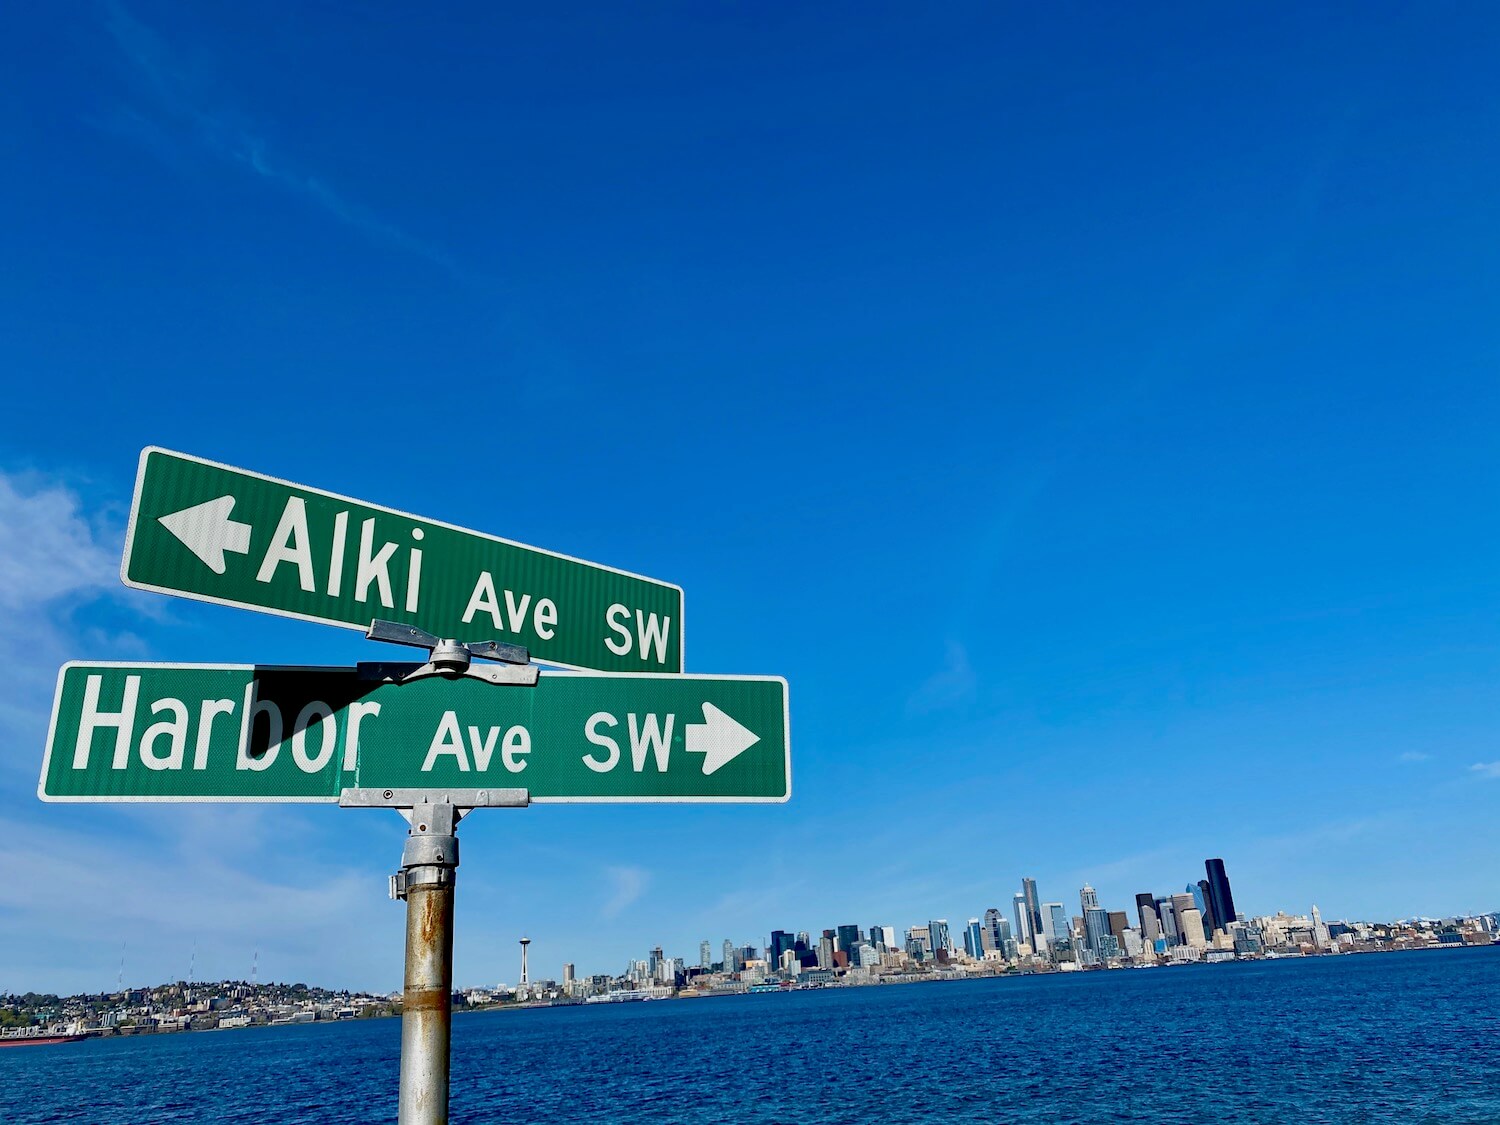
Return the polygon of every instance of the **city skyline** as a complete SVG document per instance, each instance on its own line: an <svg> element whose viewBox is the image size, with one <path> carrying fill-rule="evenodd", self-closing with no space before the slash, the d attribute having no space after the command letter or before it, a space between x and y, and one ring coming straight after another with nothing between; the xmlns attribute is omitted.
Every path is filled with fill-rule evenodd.
<svg viewBox="0 0 1500 1125"><path fill-rule="evenodd" d="M1273 913L1249 914L1233 909L1232 887L1222 857L1212 857L1204 861L1205 879L1179 893L1137 892L1133 913L1113 910L1087 882L1077 892L1079 914L1068 915L1066 904L1042 901L1036 878L1022 877L1021 890L1012 896L1013 922L995 905L955 926L943 917L905 926L844 924L808 929L772 929L764 945L723 938L719 960L713 961L714 940L700 940L698 962L668 954L666 944L655 945L647 958L631 960L624 971L600 970L575 976L575 964L564 964L564 980L579 983L575 998L599 992L602 980L636 989L665 985L680 988L698 976L730 979L754 967L753 981L833 983L840 977L856 982L860 970L894 970L890 955L901 958L900 971L937 971L995 960L1030 971L1095 969L1148 962L1278 956L1288 941L1302 940L1304 952L1336 952L1363 933L1445 922L1478 922L1488 943L1500 932L1500 910L1453 914L1431 919L1325 919L1316 902L1303 913L1289 913L1283 905ZM1036 936L1028 901L1038 904L1044 941L1034 946L1014 935ZM528 995L523 980L516 998Z"/></svg>

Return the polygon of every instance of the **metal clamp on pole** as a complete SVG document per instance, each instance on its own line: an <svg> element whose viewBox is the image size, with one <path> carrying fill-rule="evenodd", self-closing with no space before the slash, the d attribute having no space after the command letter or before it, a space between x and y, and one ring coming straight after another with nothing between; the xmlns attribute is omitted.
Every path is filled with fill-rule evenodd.
<svg viewBox="0 0 1500 1125"><path fill-rule="evenodd" d="M357 664L358 675L362 679L400 684L432 676L451 678L467 677L498 685L534 686L538 679L538 669L529 663L529 650L525 647L492 640L468 643L442 638L410 625L375 619L365 634L368 639L428 649L430 656L426 664L367 662ZM496 662L498 666L472 667L472 658Z"/></svg>

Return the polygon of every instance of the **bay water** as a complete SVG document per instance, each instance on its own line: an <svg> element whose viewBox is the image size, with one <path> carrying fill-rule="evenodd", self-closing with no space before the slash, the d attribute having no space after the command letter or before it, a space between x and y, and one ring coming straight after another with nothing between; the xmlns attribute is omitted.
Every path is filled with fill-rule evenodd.
<svg viewBox="0 0 1500 1125"><path fill-rule="evenodd" d="M1500 947L821 990L722 998L457 1014L453 1033L453 1122L757 1122L1300 1122L1500 1122ZM398 1019L95 1040L61 1046L0 1049L0 1122L217 1122L357 1123L394 1121L399 1051Z"/></svg>

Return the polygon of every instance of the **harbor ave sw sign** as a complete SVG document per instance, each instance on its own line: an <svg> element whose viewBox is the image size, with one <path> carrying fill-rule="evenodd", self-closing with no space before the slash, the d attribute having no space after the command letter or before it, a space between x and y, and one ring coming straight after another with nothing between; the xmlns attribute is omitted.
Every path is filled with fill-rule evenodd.
<svg viewBox="0 0 1500 1125"><path fill-rule="evenodd" d="M120 575L126 586L362 630L375 619L392 620L447 638L497 640L525 646L536 660L565 667L620 672L681 672L683 667L683 592L678 586L151 446L141 456Z"/></svg>
<svg viewBox="0 0 1500 1125"><path fill-rule="evenodd" d="M533 802L782 802L791 795L786 681L780 678L543 672L534 686L498 686L471 678L427 678L398 684L362 678L357 669L206 665L69 663L60 674L38 794L47 801L337 801L343 789L525 788Z"/></svg>

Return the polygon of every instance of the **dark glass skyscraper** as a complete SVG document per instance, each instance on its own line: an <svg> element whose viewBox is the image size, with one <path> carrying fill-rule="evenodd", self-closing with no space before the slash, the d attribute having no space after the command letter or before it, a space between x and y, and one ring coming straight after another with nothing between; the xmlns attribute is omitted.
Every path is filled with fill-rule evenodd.
<svg viewBox="0 0 1500 1125"><path fill-rule="evenodd" d="M1219 926L1226 929L1237 917L1229 882L1222 858L1211 858L1206 861L1207 880L1214 917Z"/></svg>
<svg viewBox="0 0 1500 1125"><path fill-rule="evenodd" d="M1162 936L1160 924L1153 895L1149 893L1139 893L1135 899L1140 923L1142 939L1149 946Z"/></svg>
<svg viewBox="0 0 1500 1125"><path fill-rule="evenodd" d="M772 970L779 970L782 955L786 952L794 949L796 941L793 935L785 931L776 930L771 933L769 950Z"/></svg>
<svg viewBox="0 0 1500 1125"><path fill-rule="evenodd" d="M1031 939L1035 952L1040 952L1040 946L1046 932L1042 916L1036 880L1023 877L1022 884L1023 903L1032 936Z"/></svg>
<svg viewBox="0 0 1500 1125"><path fill-rule="evenodd" d="M1199 891L1197 896L1201 904L1200 909L1203 916L1203 924L1206 936L1211 936L1216 928L1220 929L1224 928L1223 923L1219 920L1216 912L1217 908L1213 898L1209 882L1205 879L1198 882Z"/></svg>
<svg viewBox="0 0 1500 1125"><path fill-rule="evenodd" d="M839 949L849 953L851 960L855 949L861 942L863 936L858 925L841 925L837 927L836 934Z"/></svg>

